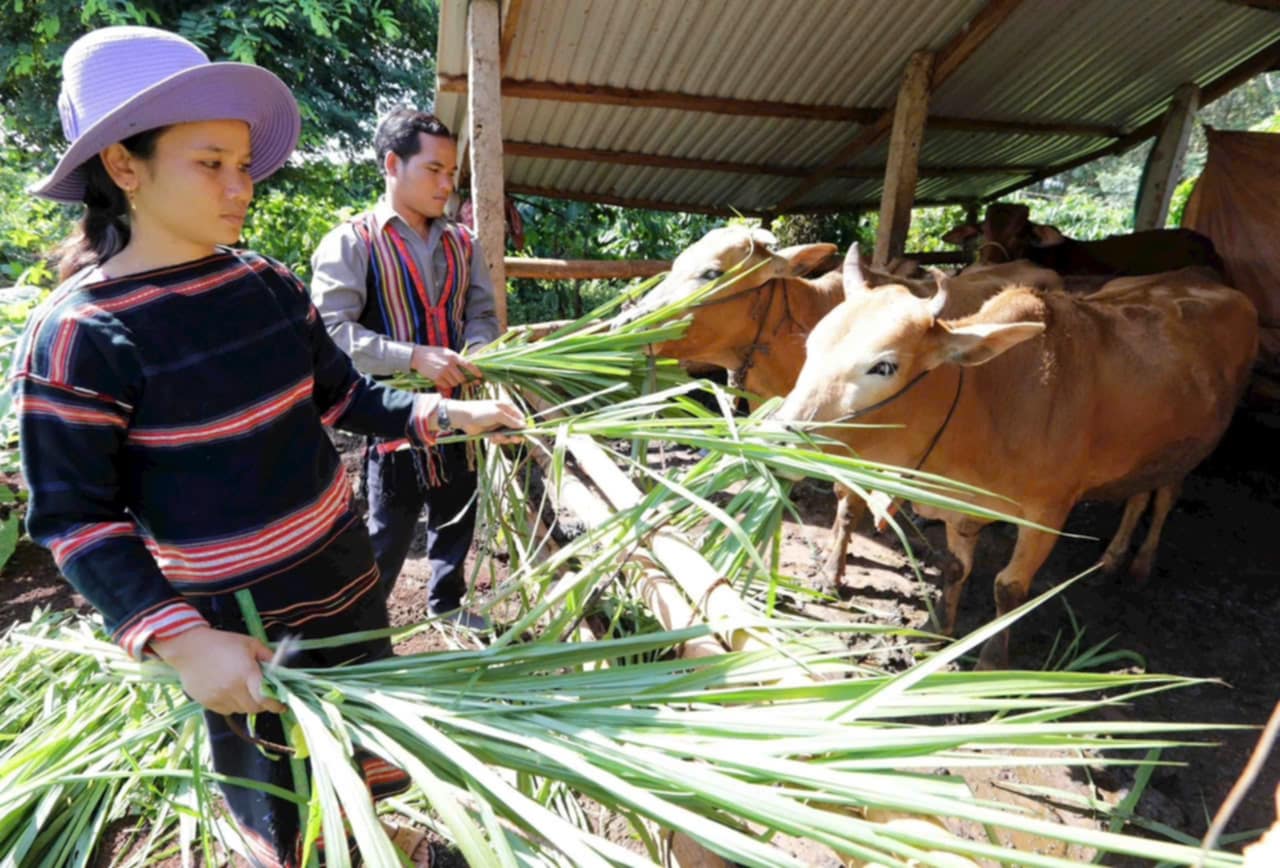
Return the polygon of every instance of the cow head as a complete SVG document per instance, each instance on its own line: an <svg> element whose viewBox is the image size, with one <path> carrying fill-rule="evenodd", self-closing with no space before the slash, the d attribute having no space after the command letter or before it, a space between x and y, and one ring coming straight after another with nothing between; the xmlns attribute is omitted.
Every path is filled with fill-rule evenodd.
<svg viewBox="0 0 1280 868"><path fill-rule="evenodd" d="M1030 222L1028 206L1019 204L997 203L988 206L983 224L979 226L968 224L957 226L941 237L948 243L961 245L975 253L975 261L980 264L996 264L1026 258L1031 247L1048 247L1064 243L1066 239L1056 227Z"/></svg>
<svg viewBox="0 0 1280 868"><path fill-rule="evenodd" d="M946 302L946 279L938 275L938 291L930 298L919 298L903 285L887 285L873 288L864 283L854 247L845 259L844 284L845 300L816 325L807 340L807 360L794 387L775 416L782 421L830 421L850 418L880 403L888 406L922 375L943 364L979 365L1043 331L1043 323L983 323L982 312L958 321L942 321L937 317Z"/></svg>
<svg viewBox="0 0 1280 868"><path fill-rule="evenodd" d="M675 259L668 277L615 319L615 324L622 324L666 306L687 300L716 280L724 284L690 308L691 324L683 337L654 346L655 353L688 361L702 361L732 369L740 363L738 356L742 347L752 342L759 328L752 315L760 290L772 281L806 274L838 252L835 245L825 243L802 245L777 250L777 239L767 230L738 226L715 228Z"/></svg>

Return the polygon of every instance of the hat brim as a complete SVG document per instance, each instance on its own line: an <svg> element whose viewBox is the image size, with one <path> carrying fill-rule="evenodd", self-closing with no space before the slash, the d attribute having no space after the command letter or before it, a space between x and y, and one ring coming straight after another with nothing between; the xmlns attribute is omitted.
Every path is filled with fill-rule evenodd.
<svg viewBox="0 0 1280 868"><path fill-rule="evenodd" d="M235 63L212 63L183 70L136 94L79 135L49 175L27 188L31 194L62 202L79 203L84 201L85 183L81 167L103 148L142 132L179 123L228 119L243 120L249 124L252 155L250 174L255 182L270 176L285 163L297 144L301 123L297 103L289 89L275 74L254 65Z"/></svg>

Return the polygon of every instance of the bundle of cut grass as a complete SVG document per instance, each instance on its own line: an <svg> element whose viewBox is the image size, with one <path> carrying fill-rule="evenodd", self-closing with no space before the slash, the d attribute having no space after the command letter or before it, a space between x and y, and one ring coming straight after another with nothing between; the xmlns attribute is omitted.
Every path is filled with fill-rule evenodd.
<svg viewBox="0 0 1280 868"><path fill-rule="evenodd" d="M772 653L732 654L695 661L668 659L660 653L708 627L585 644L546 642L400 657L325 671L268 667L268 679L299 721L297 742L309 755L311 788L307 803L310 837L340 838L349 830L368 865L399 864L350 759L354 746L370 750L409 770L419 791L402 809L448 835L471 865L651 865L659 850L641 819L688 835L708 848L744 865L799 865L768 841L779 832L815 841L849 857L889 864L944 864L945 853L1020 865L1066 866L1074 862L1005 848L996 831L1015 830L1106 852L1184 864L1197 856L1192 847L1037 820L975 798L958 778L927 774L938 767L1141 762L1124 756L1178 745L1201 725L1077 719L1102 706L1193 681L1171 677L1074 673L949 673L942 670L965 646L957 645L900 674L869 677L812 648L804 636L858 628L794 624L798 638ZM63 729L74 715L56 715L57 726L25 717L21 733L6 728L0 811L32 841L61 840L70 818L87 817L77 841L89 848L108 815L93 808L119 780L150 802L151 834L169 838L178 812L201 823L182 836L185 844L210 835L211 811L190 809L214 801L211 776L197 773L195 745L181 738L198 711L175 692L173 672L158 662L138 663L79 628L44 627L13 631L5 658L24 655L24 667L46 692L60 679L45 661L67 667L82 657L76 697L101 696L103 704L72 740ZM631 822L644 853L596 835L565 794L588 798ZM962 820L992 829L990 840L969 840L926 827L872 821L878 811ZM0 850L4 865L75 864L68 860L39 861L9 833ZM800 665L822 671L827 679L798 685L781 680ZM167 697L121 714L121 694ZM1236 865L1240 857L1213 851L1205 865ZM332 865L343 865L342 848L328 848ZM181 791L158 784L180 779Z"/></svg>

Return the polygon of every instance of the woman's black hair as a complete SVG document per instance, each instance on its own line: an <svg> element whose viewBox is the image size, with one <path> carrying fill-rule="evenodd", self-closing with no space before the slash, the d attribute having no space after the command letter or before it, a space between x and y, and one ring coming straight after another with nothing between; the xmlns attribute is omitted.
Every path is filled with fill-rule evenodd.
<svg viewBox="0 0 1280 868"><path fill-rule="evenodd" d="M125 247L130 239L129 203L126 194L112 180L99 156L95 155L80 168L85 178L84 215L76 229L59 246L56 252L59 280L64 280L86 267L102 263ZM154 153L156 140L167 127L147 130L122 140L121 144L131 153L143 159L149 159Z"/></svg>

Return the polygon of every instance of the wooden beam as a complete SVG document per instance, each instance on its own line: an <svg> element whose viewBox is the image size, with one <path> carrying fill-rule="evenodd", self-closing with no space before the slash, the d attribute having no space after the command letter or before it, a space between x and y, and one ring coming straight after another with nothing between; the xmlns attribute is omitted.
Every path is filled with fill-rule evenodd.
<svg viewBox="0 0 1280 868"><path fill-rule="evenodd" d="M931 90L938 90L956 69L1006 20L1019 5L1011 0L991 0L934 56L947 59L946 69L933 69L930 85ZM779 211L791 208L831 175L832 171L874 145L889 132L893 122L894 111L891 106L875 121L865 127L818 171L804 181L776 206Z"/></svg>
<svg viewBox="0 0 1280 868"><path fill-rule="evenodd" d="M1178 182L1187 146L1189 142L1199 104L1199 89L1191 82L1178 88L1165 115L1159 135L1146 163L1137 195L1134 228L1138 231L1164 227L1174 188Z"/></svg>
<svg viewBox="0 0 1280 868"><path fill-rule="evenodd" d="M671 262L663 260L577 260L507 257L505 261L507 278L522 278L552 280L581 279L630 279L638 277L650 277L670 269Z"/></svg>
<svg viewBox="0 0 1280 868"><path fill-rule="evenodd" d="M1112 144L1092 151L1066 162L1045 168L1026 178L987 195L985 201L990 202L1030 185L1102 158L1126 152L1156 134L1164 120L1162 115L1128 133ZM1201 88L1200 108L1204 107L1280 62L1280 39L1278 39Z"/></svg>
<svg viewBox="0 0 1280 868"><path fill-rule="evenodd" d="M509 156L624 165L786 177L806 177L814 170L809 167L780 166L776 164L742 163L603 149L579 148L520 141L506 141L504 145L504 153ZM1038 170L1036 165L1003 165L941 166L921 166L918 173L922 177L956 177L977 175L1030 173ZM884 173L884 166L845 167L834 172L837 177L858 178L882 178Z"/></svg>
<svg viewBox="0 0 1280 868"><path fill-rule="evenodd" d="M499 18L499 0L471 0L468 9L468 32L469 78L475 85L469 90L467 115L470 131L471 189L477 233L494 290L496 315L502 330L507 327L507 306L504 263L505 227L499 51L500 47Z"/></svg>
<svg viewBox="0 0 1280 868"><path fill-rule="evenodd" d="M508 0L506 14L502 22L499 54L501 67L505 69L506 63L517 32L523 5L523 0Z"/></svg>
<svg viewBox="0 0 1280 868"><path fill-rule="evenodd" d="M552 188L513 183L506 186L510 193L618 206L639 209L709 214L714 216L731 217L739 215L746 216L761 216L763 212L757 210L710 206L703 203L684 202L620 196L609 194L586 191L569 191Z"/></svg>
<svg viewBox="0 0 1280 868"><path fill-rule="evenodd" d="M514 98L622 106L634 108L657 108L734 115L864 123L878 114L878 110L825 105L809 105L772 101L746 100L592 84L563 83L505 78L502 83L503 96ZM440 92L465 92L468 88L468 78L441 74L437 77Z"/></svg>
<svg viewBox="0 0 1280 868"><path fill-rule="evenodd" d="M1024 0L990 0L962 29L959 35L937 52L933 70L932 88L934 91L968 60L993 33L1018 9Z"/></svg>
<svg viewBox="0 0 1280 868"><path fill-rule="evenodd" d="M601 149L577 148L526 142L509 141L504 143L504 152L510 156L650 167L733 173L775 175L789 177L803 177L807 170L802 167L789 167L767 164L751 164L660 155L637 152L615 151Z"/></svg>
<svg viewBox="0 0 1280 868"><path fill-rule="evenodd" d="M823 166L811 173L787 196L775 206L774 211L783 212L792 209L801 199L828 178L834 176L841 165L878 142L891 128L893 113L889 111L873 124L864 128Z"/></svg>
<svg viewBox="0 0 1280 868"><path fill-rule="evenodd" d="M1266 11L1275 12L1280 12L1280 0L1225 0L1223 1L1234 5L1245 6Z"/></svg>
<svg viewBox="0 0 1280 868"><path fill-rule="evenodd" d="M927 123L930 130L1016 135L1073 136L1092 138L1117 138L1123 134L1123 130L1106 125L1073 123L1056 121L1024 121L959 118L940 116L930 116Z"/></svg>
<svg viewBox="0 0 1280 868"><path fill-rule="evenodd" d="M881 202L880 219L872 265L882 267L891 259L901 256L905 248L918 172L918 156L923 140L930 90L930 83L935 57L930 52L916 52L908 61L896 100Z"/></svg>
<svg viewBox="0 0 1280 868"><path fill-rule="evenodd" d="M863 201L815 203L796 207L781 213L790 214L856 214L878 210L879 200L865 200ZM972 200L972 195L960 196L916 199L913 207L956 206L966 207Z"/></svg>
<svg viewBox="0 0 1280 868"><path fill-rule="evenodd" d="M972 257L963 250L953 250L951 251L907 252L902 254L902 258L913 260L922 265L970 263Z"/></svg>
<svg viewBox="0 0 1280 868"><path fill-rule="evenodd" d="M622 106L632 108L653 108L732 115L864 124L873 123L885 112L882 108L815 105L706 96L667 91L645 90L592 84L566 83L504 78L502 84L503 97L511 98ZM931 116L928 122L931 127L947 130L1035 135L1075 135L1088 137L1115 138L1121 132L1109 126L1050 121L1034 122ZM438 93L465 93L469 89L467 76L440 74L437 83Z"/></svg>

